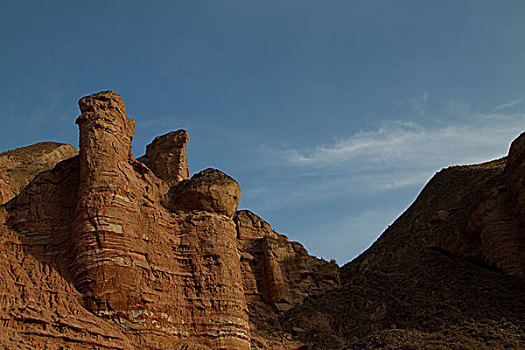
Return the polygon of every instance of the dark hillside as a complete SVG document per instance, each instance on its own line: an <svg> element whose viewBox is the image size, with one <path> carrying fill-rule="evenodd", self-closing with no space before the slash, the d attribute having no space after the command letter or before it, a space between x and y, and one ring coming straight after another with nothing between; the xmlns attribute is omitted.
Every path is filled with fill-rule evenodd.
<svg viewBox="0 0 525 350"><path fill-rule="evenodd" d="M314 342L317 348L338 348L353 345L356 349L367 348L525 348L524 332L525 318L525 282L522 276L511 276L522 270L509 266L508 261L523 260L523 228L520 224L510 225L505 214L519 221L524 208L520 206L521 193L516 187L522 186L523 166L510 171L505 169L506 158L478 165L449 167L436 174L409 209L389 227L367 251L341 268L341 287L292 310L286 319L290 328L298 330L304 341ZM496 214L500 230L490 230L492 221L488 221L481 230L474 225L480 207L487 208L483 217L488 220ZM325 319L325 327L321 329L316 327L315 319ZM512 256L501 259L501 250Z"/></svg>

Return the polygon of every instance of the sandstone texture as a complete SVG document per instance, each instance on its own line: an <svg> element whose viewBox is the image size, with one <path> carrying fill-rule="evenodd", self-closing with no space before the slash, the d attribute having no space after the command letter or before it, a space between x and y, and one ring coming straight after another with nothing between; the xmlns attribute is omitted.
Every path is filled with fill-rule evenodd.
<svg viewBox="0 0 525 350"><path fill-rule="evenodd" d="M186 211L199 210L213 212L226 215L232 217L236 210L240 200L240 188L236 181L219 170L215 169L207 169L198 173L188 180L183 180L169 190L169 208L173 210L188 210Z"/></svg>
<svg viewBox="0 0 525 350"><path fill-rule="evenodd" d="M273 231L270 225L252 212L247 210L237 211L233 219L236 223L238 244L241 254L241 266L243 278L243 287L248 307L252 332L257 333L252 338L252 349L298 349L302 346L308 346L293 337L290 329L285 328L281 321L287 311L309 299L314 298L327 292L333 290L339 286L339 269L337 265L309 255L304 247L299 242L290 242L287 237Z"/></svg>
<svg viewBox="0 0 525 350"><path fill-rule="evenodd" d="M53 142L42 142L34 145L28 146L5 152L0 153L0 204L5 203L19 194L22 189L38 174L51 169L58 163L64 160L72 157L78 154L78 150L69 145Z"/></svg>
<svg viewBox="0 0 525 350"><path fill-rule="evenodd" d="M173 185L180 181L185 180L189 178L189 170L187 164L186 148L189 137L188 133L184 130L178 130L155 138L153 142L147 146L145 155L137 160L145 164L157 177L166 181L169 185Z"/></svg>
<svg viewBox="0 0 525 350"><path fill-rule="evenodd" d="M139 161L132 156L131 149L135 121L126 116L126 108L119 94L108 91L82 98L79 102L81 113L77 120L80 132L78 156L73 147L69 154L58 145L46 166L38 169L40 153L29 151L18 158L22 164L30 164L36 170L19 175L11 200L0 207L1 250L0 319L0 344L6 348L37 349L295 349L304 345L280 325L280 317L289 309L309 297L338 286L338 266L309 256L303 247L274 232L268 224L251 212L237 210L241 189L231 177L215 169L207 169L189 179L186 158L187 133L181 130L156 138Z"/></svg>

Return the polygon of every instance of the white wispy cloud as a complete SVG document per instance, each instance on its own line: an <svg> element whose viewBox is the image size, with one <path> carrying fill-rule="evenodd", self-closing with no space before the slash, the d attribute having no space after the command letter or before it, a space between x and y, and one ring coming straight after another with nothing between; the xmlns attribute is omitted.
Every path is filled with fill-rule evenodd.
<svg viewBox="0 0 525 350"><path fill-rule="evenodd" d="M520 103L523 99L524 98L517 98L519 99L515 99L503 104L497 106L492 109L494 110L502 110L516 105Z"/></svg>
<svg viewBox="0 0 525 350"><path fill-rule="evenodd" d="M308 149L287 149L274 151L275 158L281 166L300 168L304 171L327 172L337 169L341 172L372 171L386 169L441 167L449 165L477 162L504 155L510 142L525 126L525 115L504 116L500 115L476 115L451 125L441 126L423 126L413 122L389 122L372 131L362 131L339 140Z"/></svg>
<svg viewBox="0 0 525 350"><path fill-rule="evenodd" d="M423 186L434 173L447 166L478 163L505 156L510 143L525 127L525 115L521 114L508 115L500 114L472 114L451 124L435 126L426 126L413 122L385 122L376 129L358 132L347 137L309 148L265 149L262 157L266 157L264 164L271 180L271 173L278 174L273 181L268 181L264 187L256 188L244 194L250 200L256 200L260 206L285 207L308 201L322 201L337 197L365 194L377 194L395 189Z"/></svg>
<svg viewBox="0 0 525 350"><path fill-rule="evenodd" d="M260 178L242 194L248 206L263 211L270 218L278 212L307 214L303 221L286 228L292 239L299 239L313 253L327 258L335 257L341 264L353 258L371 244L381 233L414 199L417 194L434 174L441 169L453 165L480 163L505 156L512 140L525 130L525 114L506 113L502 110L485 113L473 112L469 103L464 101L449 101L443 111L444 119L431 118L426 104L429 97L425 94L413 101L409 99L406 105L411 110L420 111L410 121L402 120L384 122L376 127L320 143L311 147L263 147L256 158ZM336 218L326 213L335 211L340 215Z"/></svg>

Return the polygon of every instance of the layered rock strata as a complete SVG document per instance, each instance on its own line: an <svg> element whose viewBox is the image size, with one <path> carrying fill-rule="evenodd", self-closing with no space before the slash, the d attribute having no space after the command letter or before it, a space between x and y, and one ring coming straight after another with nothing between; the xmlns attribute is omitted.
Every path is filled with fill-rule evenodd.
<svg viewBox="0 0 525 350"><path fill-rule="evenodd" d="M269 225L249 211L236 212L241 190L233 178L215 169L207 169L189 179L186 158L187 133L181 130L158 137L148 146L146 155L136 161L130 151L135 122L126 116L126 108L119 94L107 91L83 98L78 102L82 113L77 120L80 131L80 154L59 162L53 169L41 172L25 187L1 209L3 281L0 302L4 334L0 334L1 344L6 347L32 348L127 349L203 349L296 348L301 345L280 328L277 336L263 326L269 321L276 323L284 311L323 288L333 288L337 281L337 266L309 256L301 246L274 232ZM330 273L323 275L316 272L321 265L329 266ZM319 282L315 278L326 278L328 283Z"/></svg>
<svg viewBox="0 0 525 350"><path fill-rule="evenodd" d="M72 147L48 142L0 154L0 191L7 195L0 207L0 347L24 349L266 349L410 348L438 345L445 348L522 348L523 344L524 285L525 167L525 135L521 135L512 145L507 158L478 165L445 168L432 179L414 203L366 252L341 269L335 264L308 255L303 246L275 232L269 224L249 210L237 210L241 190L235 180L217 169L207 169L189 178L186 161L187 132L181 130L157 137L137 161L130 152L135 122L127 117L122 99L114 92L102 92L80 100L80 154Z"/></svg>
<svg viewBox="0 0 525 350"><path fill-rule="evenodd" d="M78 150L70 145L53 142L43 142L1 153L0 156L0 204L5 203L19 194L22 189L37 175L42 172L52 169L59 162L74 156L78 154Z"/></svg>
<svg viewBox="0 0 525 350"><path fill-rule="evenodd" d="M170 213L159 205L161 196L167 192L167 183L177 183L179 174L165 182L161 181L147 168L132 158L131 147L134 121L126 117L124 104L117 94L107 92L81 99L80 104L82 114L77 120L80 130L80 173L77 206L71 229L70 249L71 257L70 269L76 286L84 295L86 307L94 313L126 323L128 328L161 332L171 336L197 338L204 343L215 347L237 349L249 348L249 335L246 307L242 293L240 267L235 246L235 229L232 221L219 213L208 212Z"/></svg>
<svg viewBox="0 0 525 350"><path fill-rule="evenodd" d="M81 305L96 315L112 322L130 338L130 342L142 348L167 348L185 339L217 349L246 349L250 347L250 340L247 310L243 293L239 258L236 248L236 232L233 220L219 213L199 211L171 212L161 205L161 199L167 195L169 185L131 155L131 144L134 122L125 115L125 107L119 95L111 92L104 92L81 99L79 103L82 114L77 120L80 130L80 155L48 174L46 185L38 186L39 181L44 182L42 177L15 200L10 208L10 225L31 246L30 251L44 263L53 265L66 280L71 280L81 296Z"/></svg>
<svg viewBox="0 0 525 350"><path fill-rule="evenodd" d="M165 181L170 185L174 185L178 182L189 178L189 170L187 164L186 146L189 139L188 133L184 130L177 130L155 138L152 143L147 146L146 150L146 154L138 159L150 168L157 177Z"/></svg>
<svg viewBox="0 0 525 350"><path fill-rule="evenodd" d="M293 337L289 330L285 329L281 323L281 319L287 311L309 299L314 298L339 287L339 269L337 265L309 255L304 247L299 242L292 242L285 236L274 231L268 223L249 210L236 211L233 219L236 225L238 246L241 253L241 266L243 278L243 286L248 306L252 333L252 349L297 349L306 345Z"/></svg>

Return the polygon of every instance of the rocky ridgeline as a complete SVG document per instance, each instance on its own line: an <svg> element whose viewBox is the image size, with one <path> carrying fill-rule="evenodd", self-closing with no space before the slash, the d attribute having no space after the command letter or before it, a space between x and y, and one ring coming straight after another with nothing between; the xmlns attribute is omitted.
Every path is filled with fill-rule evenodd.
<svg viewBox="0 0 525 350"><path fill-rule="evenodd" d="M415 201L377 240L370 248L354 260L343 266L340 271L341 286L316 298L311 298L287 312L285 324L295 329L297 338L320 349L350 348L355 349L525 349L525 232L525 132L512 143L507 157L482 164L449 167L438 172L423 189Z"/></svg>
<svg viewBox="0 0 525 350"><path fill-rule="evenodd" d="M79 102L81 114L77 121L80 130L79 153L71 146L46 143L41 153L29 148L9 152L18 152L17 158L6 152L0 158L5 166L0 174L1 199L4 204L0 208L1 237L0 274L0 345L7 348L86 349L294 349L304 346L280 325L280 318L285 312L309 298L339 287L339 271L337 265L310 256L302 246L273 231L269 225L250 211L236 211L241 191L235 180L218 170L207 169L189 178L186 155L187 133L181 130L157 137L148 147L143 157L135 159L131 152L135 121L126 116L126 108L119 94L108 91L82 98ZM13 160L33 165L33 170L25 173L16 170Z"/></svg>

